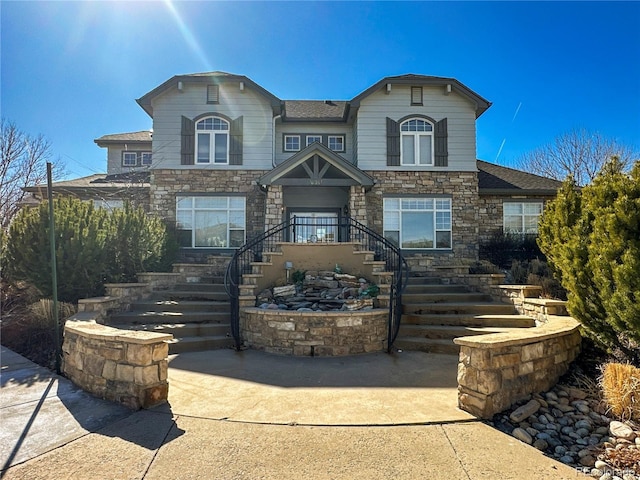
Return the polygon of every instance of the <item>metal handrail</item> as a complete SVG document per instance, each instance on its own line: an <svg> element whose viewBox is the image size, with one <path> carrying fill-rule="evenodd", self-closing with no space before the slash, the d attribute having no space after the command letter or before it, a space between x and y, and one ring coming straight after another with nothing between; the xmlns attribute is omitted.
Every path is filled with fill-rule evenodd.
<svg viewBox="0 0 640 480"><path fill-rule="evenodd" d="M398 247L378 233L350 217L334 218L323 217L320 227L325 227L331 231L302 238L299 233L309 231L311 227L316 228L318 219L294 216L252 239L236 250L227 268L224 279L225 289L230 298L231 308L231 331L237 351L241 348L241 342L239 319L239 287L242 275L252 272L251 262L261 262L263 253L275 251L276 243L291 241L295 243L304 242L336 243L351 242L361 243L363 249L374 252L374 260L384 261L386 270L394 273L390 288L387 345L387 351L390 352L399 330L402 313L402 295L407 283L409 271L407 263Z"/></svg>

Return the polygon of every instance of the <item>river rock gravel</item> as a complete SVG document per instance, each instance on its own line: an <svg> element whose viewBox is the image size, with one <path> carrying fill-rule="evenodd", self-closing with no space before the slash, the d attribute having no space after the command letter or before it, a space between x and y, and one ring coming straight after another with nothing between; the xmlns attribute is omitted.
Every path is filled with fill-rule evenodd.
<svg viewBox="0 0 640 480"><path fill-rule="evenodd" d="M540 450L550 457L575 468L587 477L596 478L600 480L640 480L640 426L630 421L623 422L609 417L605 405L590 392L579 388L558 384L549 391L533 395L514 405L508 410L494 416L489 424Z"/></svg>

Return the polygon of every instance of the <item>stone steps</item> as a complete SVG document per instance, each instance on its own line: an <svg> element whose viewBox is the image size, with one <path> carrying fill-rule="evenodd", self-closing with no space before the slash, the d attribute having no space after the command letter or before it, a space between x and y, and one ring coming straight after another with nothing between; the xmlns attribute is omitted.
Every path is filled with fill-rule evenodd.
<svg viewBox="0 0 640 480"><path fill-rule="evenodd" d="M224 312L229 313L230 305L229 301L224 302L206 301L197 301L183 300L179 301L171 300L152 300L146 301L135 302L131 304L131 310L139 312Z"/></svg>
<svg viewBox="0 0 640 480"><path fill-rule="evenodd" d="M481 314L486 315L507 315L515 312L515 308L511 305L488 302L453 302L431 303L419 303L409 304L405 302L403 297L403 314L458 314L477 315Z"/></svg>
<svg viewBox="0 0 640 480"><path fill-rule="evenodd" d="M169 342L169 354L234 347L234 342L230 332L230 302L222 283L213 283L217 280L223 281L221 276L211 276L193 277L199 280L176 284L168 290L155 291L151 299L132 303L130 311L114 314L109 318L108 323L119 328L172 334L174 338Z"/></svg>
<svg viewBox="0 0 640 480"><path fill-rule="evenodd" d="M398 336L406 337L432 339L453 339L458 337L478 335L493 333L500 333L514 330L514 328L504 327L473 327L459 326L437 325L401 325Z"/></svg>
<svg viewBox="0 0 640 480"><path fill-rule="evenodd" d="M402 315L401 325L438 325L455 326L478 327L499 327L526 328L535 326L535 320L529 316L517 315L484 315L462 314L425 314L423 315L413 314Z"/></svg>
<svg viewBox="0 0 640 480"><path fill-rule="evenodd" d="M427 304L448 303L448 304L473 302L475 303L491 301L491 297L485 294L469 292L451 292L429 293L424 292L420 293L408 293L404 292L402 296L403 304Z"/></svg>
<svg viewBox="0 0 640 480"><path fill-rule="evenodd" d="M443 354L458 354L460 348L453 343L453 339L459 337L509 331L516 328L523 328L535 326L535 321L529 317L518 315L513 305L494 303L489 295L472 292L464 285L446 284L438 277L410 277L403 296L403 313L399 333L394 344L395 348Z"/></svg>
<svg viewBox="0 0 640 480"><path fill-rule="evenodd" d="M459 352L459 347L453 343L453 339L430 339L410 337L398 337L394 343L394 347L401 350L405 350L418 351L428 353L444 354L457 355Z"/></svg>
<svg viewBox="0 0 640 480"><path fill-rule="evenodd" d="M233 338L226 336L193 336L189 337L174 337L174 339L168 342L169 344L169 354L185 353L190 352L213 350L228 348L234 348L234 343Z"/></svg>
<svg viewBox="0 0 640 480"><path fill-rule="evenodd" d="M417 293L422 294L431 294L446 293L450 294L459 293L468 293L469 291L467 287L463 285L428 284L408 284L405 288L403 295L413 294Z"/></svg>

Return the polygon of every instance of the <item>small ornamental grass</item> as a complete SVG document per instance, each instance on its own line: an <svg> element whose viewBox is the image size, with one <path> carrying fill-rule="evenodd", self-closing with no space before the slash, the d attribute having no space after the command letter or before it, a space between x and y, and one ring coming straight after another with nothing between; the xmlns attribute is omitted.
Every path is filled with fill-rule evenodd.
<svg viewBox="0 0 640 480"><path fill-rule="evenodd" d="M30 315L25 316L24 321L28 322L31 327L43 329L53 328L54 322L54 315L53 300L49 299L40 299L39 301L29 305L28 310ZM58 310L59 320L62 321L76 313L76 308L73 304L62 302L58 302Z"/></svg>
<svg viewBox="0 0 640 480"><path fill-rule="evenodd" d="M616 417L625 420L635 420L640 421L640 368L637 368L630 364L612 363L608 363L603 366L600 381L603 397L611 413Z"/></svg>

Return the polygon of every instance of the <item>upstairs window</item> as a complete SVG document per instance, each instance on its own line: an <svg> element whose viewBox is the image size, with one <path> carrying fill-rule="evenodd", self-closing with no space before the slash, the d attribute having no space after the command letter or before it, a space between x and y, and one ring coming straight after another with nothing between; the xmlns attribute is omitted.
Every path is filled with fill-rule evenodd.
<svg viewBox="0 0 640 480"><path fill-rule="evenodd" d="M411 87L411 105L423 105L423 94L422 87Z"/></svg>
<svg viewBox="0 0 640 480"><path fill-rule="evenodd" d="M433 149L434 145L433 138L433 125L429 122L420 118L414 118L403 122L400 127L401 141L401 165L433 165Z"/></svg>
<svg viewBox="0 0 640 480"><path fill-rule="evenodd" d="M543 211L543 202L505 202L503 206L504 221L503 226L505 233L526 234L538 234L538 224Z"/></svg>
<svg viewBox="0 0 640 480"><path fill-rule="evenodd" d="M307 135L306 138L306 146L308 146L315 142L322 143L322 136L318 135Z"/></svg>
<svg viewBox="0 0 640 480"><path fill-rule="evenodd" d="M332 151L339 152L343 152L345 151L344 144L344 136L329 136L328 139L328 146Z"/></svg>
<svg viewBox="0 0 640 480"><path fill-rule="evenodd" d="M122 157L122 165L126 167L135 167L137 164L137 152L123 152Z"/></svg>
<svg viewBox="0 0 640 480"><path fill-rule="evenodd" d="M142 152L141 155L141 165L146 166L150 166L152 163L152 156L151 152Z"/></svg>
<svg viewBox="0 0 640 480"><path fill-rule="evenodd" d="M224 119L217 117L207 117L200 120L196 123L195 147L196 155L196 164L207 164L211 163L218 164L229 164L229 123Z"/></svg>
<svg viewBox="0 0 640 480"><path fill-rule="evenodd" d="M284 151L287 152L300 151L300 135L284 135Z"/></svg>

